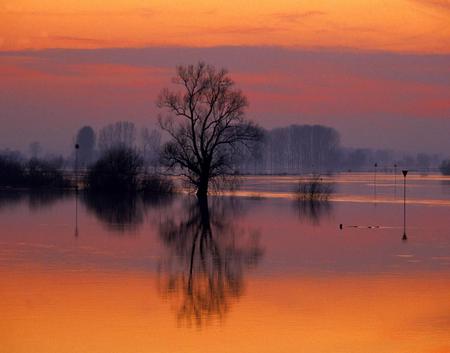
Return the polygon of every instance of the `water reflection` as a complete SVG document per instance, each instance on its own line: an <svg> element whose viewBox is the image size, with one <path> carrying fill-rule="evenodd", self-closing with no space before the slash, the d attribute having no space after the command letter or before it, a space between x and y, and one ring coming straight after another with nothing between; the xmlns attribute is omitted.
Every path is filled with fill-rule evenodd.
<svg viewBox="0 0 450 353"><path fill-rule="evenodd" d="M169 196L157 196L147 197L132 195L110 194L82 193L81 198L88 211L94 214L98 220L104 224L108 229L120 234L131 234L140 228L144 222L147 209L153 207L160 207L170 203L173 199Z"/></svg>
<svg viewBox="0 0 450 353"><path fill-rule="evenodd" d="M237 224L238 213L242 212L240 204L231 199L213 198L209 205L207 201L187 200L180 217L169 215L161 222L159 230L160 237L167 249L167 257L161 262L160 269L159 284L163 295L173 300L176 308L178 323L190 326L194 325L200 327L214 320L223 318L229 309L232 302L241 296L243 292L245 271L257 265L263 253L259 243L259 232L254 229L245 228Z"/></svg>
<svg viewBox="0 0 450 353"><path fill-rule="evenodd" d="M20 190L2 190L0 193L0 210L3 208L10 209L21 204L23 202L27 203L28 207L31 211L37 211L44 208L51 207L59 201L71 197L73 193L71 191L61 190L28 190L24 191Z"/></svg>
<svg viewBox="0 0 450 353"><path fill-rule="evenodd" d="M304 200L296 199L293 204L294 208L297 210L298 218L303 222L308 222L315 226L319 226L322 220L331 216L333 210L331 202L327 200Z"/></svg>

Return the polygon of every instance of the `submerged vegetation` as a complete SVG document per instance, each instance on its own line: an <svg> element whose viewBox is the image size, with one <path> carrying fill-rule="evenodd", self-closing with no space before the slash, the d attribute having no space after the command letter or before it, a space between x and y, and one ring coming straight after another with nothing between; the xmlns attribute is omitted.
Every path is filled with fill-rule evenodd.
<svg viewBox="0 0 450 353"><path fill-rule="evenodd" d="M328 181L326 181L319 175L314 175L309 177L305 177L299 180L295 192L296 197L294 205L298 212L299 219L307 219L314 225L319 225L321 218L326 215L329 215L331 211L331 204L329 201L330 196L334 193L334 184Z"/></svg>
<svg viewBox="0 0 450 353"><path fill-rule="evenodd" d="M303 201L328 201L330 196L334 191L333 184L324 181L322 177L318 175L313 175L315 176L302 178L299 182L295 191L298 200Z"/></svg>

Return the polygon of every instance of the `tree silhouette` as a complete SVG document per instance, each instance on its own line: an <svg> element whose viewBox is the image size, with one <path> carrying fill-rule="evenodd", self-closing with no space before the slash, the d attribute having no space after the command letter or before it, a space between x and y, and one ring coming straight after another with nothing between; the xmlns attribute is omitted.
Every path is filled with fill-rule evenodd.
<svg viewBox="0 0 450 353"><path fill-rule="evenodd" d="M88 165L92 163L94 155L94 151L96 142L96 136L94 130L89 126L83 126L78 132L76 138L76 142L79 146L78 155L78 163L83 167Z"/></svg>
<svg viewBox="0 0 450 353"><path fill-rule="evenodd" d="M98 147L101 153L111 149L120 147L133 148L136 138L136 129L134 123L125 121L120 121L113 124L110 124L100 129L99 133L98 142Z"/></svg>
<svg viewBox="0 0 450 353"><path fill-rule="evenodd" d="M163 147L163 160L167 166L173 170L177 170L193 184L199 197L206 197L211 180L234 172L233 160L241 145L251 147L252 142L259 140L262 134L260 129L244 117L244 111L248 104L247 100L240 90L236 89L234 83L229 77L225 69L218 70L212 66L201 62L196 65L178 66L176 70L176 76L172 82L181 87L181 91L171 91L165 88L160 94L157 101L158 107L169 113L165 118L159 117L160 127L169 134L170 140Z"/></svg>
<svg viewBox="0 0 450 353"><path fill-rule="evenodd" d="M42 151L42 147L40 143L41 142L36 141L29 143L29 151L31 158L38 158L40 154Z"/></svg>
<svg viewBox="0 0 450 353"><path fill-rule="evenodd" d="M86 186L90 191L95 192L122 193L132 193L137 191L139 187L139 174L142 170L143 162L141 155L133 149L121 146L107 150L91 168L86 176L85 181Z"/></svg>

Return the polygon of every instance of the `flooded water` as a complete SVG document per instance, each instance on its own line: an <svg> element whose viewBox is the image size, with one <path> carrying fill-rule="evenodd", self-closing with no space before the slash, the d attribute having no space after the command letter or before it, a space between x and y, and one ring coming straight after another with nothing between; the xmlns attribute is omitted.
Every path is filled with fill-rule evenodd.
<svg viewBox="0 0 450 353"><path fill-rule="evenodd" d="M199 204L189 194L157 199L129 199L90 197L81 195L0 193L0 353L121 352L273 352L450 353L450 179L436 175L407 175L406 218L403 206L403 177L383 174L343 174L323 178L336 190L328 202L306 202L297 200L294 192L298 177L246 177L239 191L209 198L209 205Z"/></svg>

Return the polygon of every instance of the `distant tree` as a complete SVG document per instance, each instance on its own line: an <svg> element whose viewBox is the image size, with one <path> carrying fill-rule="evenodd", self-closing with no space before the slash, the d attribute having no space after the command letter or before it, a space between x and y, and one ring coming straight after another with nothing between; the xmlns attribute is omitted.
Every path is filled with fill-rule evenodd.
<svg viewBox="0 0 450 353"><path fill-rule="evenodd" d="M159 121L161 128L169 134L170 140L163 147L162 156L165 163L170 169L180 171L196 189L197 196L201 198L207 196L209 186L213 180L233 173L233 160L238 151L238 147L244 145L248 147L262 136L261 130L251 122L245 119L244 114L245 109L248 105L247 99L240 90L236 89L234 83L229 77L225 69L218 70L212 66L201 62L196 65L180 66L176 67L176 76L172 81L182 89L176 92L165 89L160 93L156 105L168 113L164 118L160 117Z"/></svg>
<svg viewBox="0 0 450 353"><path fill-rule="evenodd" d="M86 166L93 162L94 152L96 141L96 135L92 127L88 126L83 126L78 132L76 138L76 142L79 146L78 153L78 162L80 166Z"/></svg>
<svg viewBox="0 0 450 353"><path fill-rule="evenodd" d="M422 153L418 153L416 157L417 165L420 168L424 171L428 171L428 170L430 167L431 162L431 158L428 154Z"/></svg>
<svg viewBox="0 0 450 353"><path fill-rule="evenodd" d="M42 148L40 143L36 141L35 141L31 143L30 143L29 147L29 151L31 158L38 158L41 152L42 152Z"/></svg>
<svg viewBox="0 0 450 353"><path fill-rule="evenodd" d="M161 145L161 133L157 130L153 129L148 131L148 128L144 128L141 130L141 134L142 152L145 166L151 166L154 172L156 172L160 161Z"/></svg>
<svg viewBox="0 0 450 353"><path fill-rule="evenodd" d="M346 166L351 169L361 169L368 165L369 162L372 158L372 153L369 149L365 149L357 148L359 149L351 150L349 151L347 157Z"/></svg>
<svg viewBox="0 0 450 353"><path fill-rule="evenodd" d="M442 162L439 168L442 174L445 175L450 175L450 159L448 159L443 161Z"/></svg>
<svg viewBox="0 0 450 353"><path fill-rule="evenodd" d="M110 124L100 129L98 139L98 147L100 152L104 152L110 149L119 147L132 148L134 145L136 138L136 129L134 123L125 121L121 121L113 124Z"/></svg>

